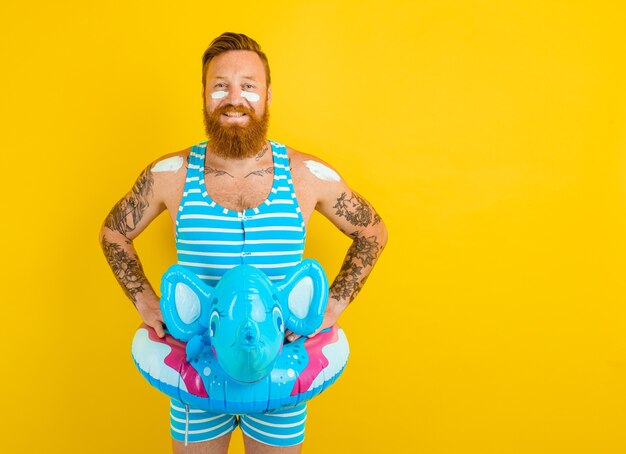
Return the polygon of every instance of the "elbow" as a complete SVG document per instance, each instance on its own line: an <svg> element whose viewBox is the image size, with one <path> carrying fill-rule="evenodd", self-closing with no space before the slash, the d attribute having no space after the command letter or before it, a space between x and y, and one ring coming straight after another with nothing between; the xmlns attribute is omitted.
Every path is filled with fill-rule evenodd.
<svg viewBox="0 0 626 454"><path fill-rule="evenodd" d="M117 229L109 223L107 223L108 217L103 223L98 233L98 241L100 245L104 248L106 243L116 243L121 244L125 243L132 244L134 238L121 231Z"/></svg>
<svg viewBox="0 0 626 454"><path fill-rule="evenodd" d="M388 232L385 224L383 220L378 216L374 223L370 224L366 230L359 235L360 236L368 238L378 247L381 252L387 244L388 238Z"/></svg>

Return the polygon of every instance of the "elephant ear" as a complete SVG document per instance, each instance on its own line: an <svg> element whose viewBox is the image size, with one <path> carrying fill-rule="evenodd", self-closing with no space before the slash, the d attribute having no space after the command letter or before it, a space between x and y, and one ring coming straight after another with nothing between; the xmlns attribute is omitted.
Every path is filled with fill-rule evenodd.
<svg viewBox="0 0 626 454"><path fill-rule="evenodd" d="M193 273L185 267L173 264L163 276L161 284L161 295L160 304L163 317L167 329L174 338L186 342L196 335L201 334L207 329L210 312L210 298L213 288L205 284Z"/></svg>
<svg viewBox="0 0 626 454"><path fill-rule="evenodd" d="M275 286L286 317L285 324L290 331L301 335L310 335L321 326L328 298L328 282L324 270L318 262L312 259L305 259L280 283Z"/></svg>

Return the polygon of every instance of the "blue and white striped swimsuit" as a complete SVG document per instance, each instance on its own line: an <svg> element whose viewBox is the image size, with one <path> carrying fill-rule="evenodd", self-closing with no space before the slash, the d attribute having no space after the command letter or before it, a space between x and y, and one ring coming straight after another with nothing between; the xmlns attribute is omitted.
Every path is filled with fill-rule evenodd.
<svg viewBox="0 0 626 454"><path fill-rule="evenodd" d="M306 229L293 187L286 147L270 140L274 166L274 181L269 197L257 207L238 212L224 208L211 199L206 189L204 170L206 141L192 147L184 190L176 221L176 245L179 264L190 269L207 284L214 286L228 270L238 265L247 264L263 270L271 280L282 280L293 266L301 262L305 243ZM173 438L180 441L196 442L205 441L222 436L233 431L239 423L244 433L262 443L277 446L291 446L303 442L307 411L306 402L293 408L262 415L220 415L191 408L172 398L170 409L170 432Z"/></svg>
<svg viewBox="0 0 626 454"><path fill-rule="evenodd" d="M179 263L190 269L207 284L214 286L227 270L242 264L249 264L264 271L271 280L282 280L291 268L301 262L305 241L305 224L295 195L285 145L270 141L274 163L274 177L272 189L267 199L257 207L238 212L224 208L211 199L205 187L204 164L206 142L194 146L190 154L188 171L183 195L176 221L176 245Z"/></svg>

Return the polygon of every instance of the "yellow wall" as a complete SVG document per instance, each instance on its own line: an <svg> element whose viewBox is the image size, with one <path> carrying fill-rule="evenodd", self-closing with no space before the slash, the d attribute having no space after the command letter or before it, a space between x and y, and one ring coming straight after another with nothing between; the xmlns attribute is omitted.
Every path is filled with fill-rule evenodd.
<svg viewBox="0 0 626 454"><path fill-rule="evenodd" d="M109 272L96 240L101 220L149 161L202 140L199 58L211 39L226 30L245 32L260 41L269 56L275 84L270 137L329 161L374 204L388 225L391 242L367 286L343 319L353 352L345 374L332 388L311 403L305 453L340 452L459 454L626 453L626 328L625 289L626 167L625 12L616 1L263 1L185 2L179 7L152 2L34 2L2 7L0 19L1 46L2 254L2 413L0 452L48 452L169 452L167 400L141 378L130 357L130 341L140 320ZM163 216L136 242L148 274L154 283L175 259L170 222ZM319 259L331 275L336 272L348 242L323 219L313 218L307 253ZM231 452L243 452L239 435Z"/></svg>

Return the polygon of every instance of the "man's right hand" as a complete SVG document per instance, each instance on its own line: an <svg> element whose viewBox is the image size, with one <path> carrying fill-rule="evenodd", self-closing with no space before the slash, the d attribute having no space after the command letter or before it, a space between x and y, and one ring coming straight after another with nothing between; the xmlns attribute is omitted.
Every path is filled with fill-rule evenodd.
<svg viewBox="0 0 626 454"><path fill-rule="evenodd" d="M139 301L135 304L140 316L145 324L153 328L156 332L159 338L163 338L165 335L163 324L164 324L163 317L160 308L159 299L146 301Z"/></svg>

